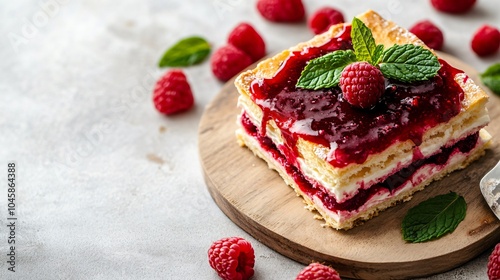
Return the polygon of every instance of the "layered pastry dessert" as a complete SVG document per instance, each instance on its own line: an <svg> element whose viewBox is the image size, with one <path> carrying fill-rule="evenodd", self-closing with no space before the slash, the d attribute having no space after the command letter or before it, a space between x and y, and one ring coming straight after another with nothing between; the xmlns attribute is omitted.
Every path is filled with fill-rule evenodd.
<svg viewBox="0 0 500 280"><path fill-rule="evenodd" d="M381 211L399 202L409 200L414 193L455 170L464 168L483 154L491 137L483 128L489 123L489 117L486 109L487 95L464 72L451 66L444 60L435 58L439 65L432 77L417 81L402 81L384 75L383 94L374 106L367 108L360 108L348 103L340 85L317 89L298 86L307 65L316 59L339 50L352 54L349 50L353 49L352 24L346 23L334 26L327 32L278 54L258 64L255 69L244 72L235 81L239 94L238 105L241 111L238 117L237 137L240 144L249 148L257 156L266 161L270 168L275 169L298 195L302 196L309 210L316 210L330 227L337 229L348 229L375 216ZM405 46L412 45L433 54L416 36L392 22L385 20L373 11L369 11L357 17L371 32L376 44L387 49L397 45ZM405 59L405 56L389 58L388 54L375 58L383 64L372 63L381 69L386 59Z"/></svg>

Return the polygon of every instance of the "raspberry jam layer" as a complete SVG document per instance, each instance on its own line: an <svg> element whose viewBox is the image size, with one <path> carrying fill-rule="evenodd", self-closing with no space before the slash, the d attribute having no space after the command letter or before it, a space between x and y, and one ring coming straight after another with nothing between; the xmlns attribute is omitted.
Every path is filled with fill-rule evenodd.
<svg viewBox="0 0 500 280"><path fill-rule="evenodd" d="M310 47L300 51L292 52L273 78L256 80L251 85L251 98L263 112L263 124L272 119L276 122L290 150L296 153L296 142L299 137L324 146L336 148L327 159L334 167L344 167L352 163L363 164L369 155L379 153L398 141L412 140L416 145L421 145L423 134L430 128L448 121L460 112L464 93L460 86L454 81L455 75L461 72L440 59L441 68L435 78L423 82L407 84L386 79L386 90L380 102L370 110L357 109L345 101L339 87L314 91L297 88L296 84L303 69L310 60L336 50L352 49L350 34L350 26L346 26L345 30L320 47ZM265 136L265 124L260 132Z"/></svg>
<svg viewBox="0 0 500 280"><path fill-rule="evenodd" d="M355 211L365 204L368 200L382 191L388 191L393 194L400 186L405 185L408 180L410 180L415 172L425 165L439 166L444 168L451 156L455 153L467 154L477 145L479 136L479 131L459 141L450 147L442 148L441 152L425 159L420 159L415 161L409 166L400 170L387 178L381 183L376 184L366 189L360 189L358 193L350 199L340 203L336 201L335 197L331 196L325 188L313 180L306 179L298 167L292 164L280 150L276 146L270 138L261 134L245 113L241 117L241 123L247 134L257 140L264 151L283 167L287 173L295 182L303 193L310 197L316 197L320 199L325 207L331 211Z"/></svg>

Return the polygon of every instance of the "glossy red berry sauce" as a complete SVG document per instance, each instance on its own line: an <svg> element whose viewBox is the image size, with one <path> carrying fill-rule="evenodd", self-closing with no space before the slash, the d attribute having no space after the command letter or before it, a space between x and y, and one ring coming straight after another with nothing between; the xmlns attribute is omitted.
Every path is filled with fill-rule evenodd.
<svg viewBox="0 0 500 280"><path fill-rule="evenodd" d="M352 49L350 34L350 26L346 26L344 31L322 46L307 48L301 51L292 52L289 57L281 66L273 78L256 80L251 84L251 98L264 112L263 123L273 118L279 128L289 149L296 154L296 142L299 137L330 148L334 142L336 149L327 160L335 167L344 167L353 163L361 164L366 161L369 155L379 153L398 141L412 140L417 146L421 144L423 135L429 128L448 121L460 112L464 93L461 88L453 79L456 74L461 72L440 59L442 66L437 76L430 80L412 84L405 84L386 79L386 89L383 96L376 106L371 109L361 109L353 107L345 100L339 87L314 91L297 88L296 84L304 67L310 60L336 50ZM265 136L265 125L261 133Z"/></svg>

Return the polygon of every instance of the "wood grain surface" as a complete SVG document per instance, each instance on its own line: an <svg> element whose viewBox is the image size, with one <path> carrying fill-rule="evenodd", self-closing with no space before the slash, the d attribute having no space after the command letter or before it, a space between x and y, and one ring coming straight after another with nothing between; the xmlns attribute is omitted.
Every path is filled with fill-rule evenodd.
<svg viewBox="0 0 500 280"><path fill-rule="evenodd" d="M254 156L251 151L238 145L235 136L237 110L236 105L238 94L231 79L205 110L199 129L199 152L207 186L215 202L232 221L268 247L292 259L305 264L315 261L331 264L344 277L367 279L400 279L431 275L450 270L470 260L500 241L500 224L484 201L479 189L479 182L482 176L500 160L500 148L498 144L500 137L500 99L491 94L488 107L492 121L487 129L494 138L494 144L487 154L464 170L455 172L442 180L431 184L425 190L414 195L412 200L389 209L362 225L348 231L340 231L321 227L322 221L314 219L315 214L305 209L301 198L296 196L276 172L269 169L264 161ZM404 243L401 232L401 221L410 208L429 198L453 191L465 197L468 207L465 219L454 232L434 241L416 244ZM463 70L479 84L479 79L475 70L457 59L444 54L439 54L450 63Z"/></svg>

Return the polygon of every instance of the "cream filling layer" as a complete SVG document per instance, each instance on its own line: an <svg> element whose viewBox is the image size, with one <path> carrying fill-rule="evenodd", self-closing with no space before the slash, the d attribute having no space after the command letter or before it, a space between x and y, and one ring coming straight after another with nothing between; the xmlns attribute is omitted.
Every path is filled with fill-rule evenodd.
<svg viewBox="0 0 500 280"><path fill-rule="evenodd" d="M386 166L381 170L366 173L363 177L350 180L339 185L337 178L326 178L320 169L310 167L305 163L305 159L297 156L297 167L303 172L304 176L311 178L319 183L340 203L350 199L357 193L360 188L367 188L374 184L382 182L386 178L401 169L410 165L414 160L414 153L399 154L399 159ZM461 127L461 131L452 131L451 127L445 131L440 139L431 143L423 143L417 148L423 158L427 158L441 151L441 147L449 146L471 134L476 132L486 125L490 120L487 110L482 110L479 115L475 117L473 121L467 122L465 126ZM250 100L246 97L239 96L238 104L246 114L255 126L262 130L262 125L266 125L266 136L270 138L280 150L281 153L285 154L282 148L284 141L279 130L274 125L262 123L262 113L258 107L247 104ZM298 129L299 125L294 127Z"/></svg>
<svg viewBox="0 0 500 280"><path fill-rule="evenodd" d="M315 180L325 187L336 199L339 203L345 201L353 197L357 193L358 189L364 186L365 188L377 183L381 182L387 177L401 169L411 164L414 160L414 154L406 154L401 160L392 164L385 169L378 172L373 172L365 174L362 179L345 184L340 188L323 179L325 177L320 175L316 169L309 168L302 158L298 158L297 160L304 175ZM434 143L430 145L426 145L420 149L421 155L425 158L429 157L439 152L443 146L448 147L467 136L476 132L489 122L489 115L483 115L464 129L459 135L455 135L456 138L446 135L449 140L444 146L439 143ZM452 134L448 130L447 133Z"/></svg>
<svg viewBox="0 0 500 280"><path fill-rule="evenodd" d="M318 208L340 223L351 218L356 215L384 202L421 184L425 181L439 176L439 173L444 171L450 166L458 165L462 162L471 154L482 148L492 137L484 130L481 130L476 146L469 153L462 153L459 151L453 151L445 165L426 164L422 166L413 173L413 175L395 190L391 192L387 189L382 189L375 195L374 195L355 211L332 211L324 206L323 202L317 197L310 197Z"/></svg>
<svg viewBox="0 0 500 280"><path fill-rule="evenodd" d="M339 223L346 221L353 218L357 215L390 200L392 198L409 191L417 186L421 189L434 180L438 179L450 172L460 167L460 164L465 161L470 154L474 154L490 141L491 137L484 129L480 131L475 147L471 149L468 153L463 153L457 150L454 151L450 154L446 163L437 165L432 163L425 164L414 171L412 175L404 181L404 183L397 187L392 191L383 188L369 198L365 203L355 210L339 210L333 211L327 208L319 197L312 195L302 194L308 196L318 209ZM262 148L260 142L252 136L245 133L245 129L241 128L237 130L237 134L245 134L246 145L250 147L258 148L260 156L265 158L271 166L275 166L284 172L283 166ZM289 176L284 177L286 183L291 186L295 185L288 181L292 178ZM309 181L314 184L313 179L305 177ZM298 172L303 172L299 168Z"/></svg>

